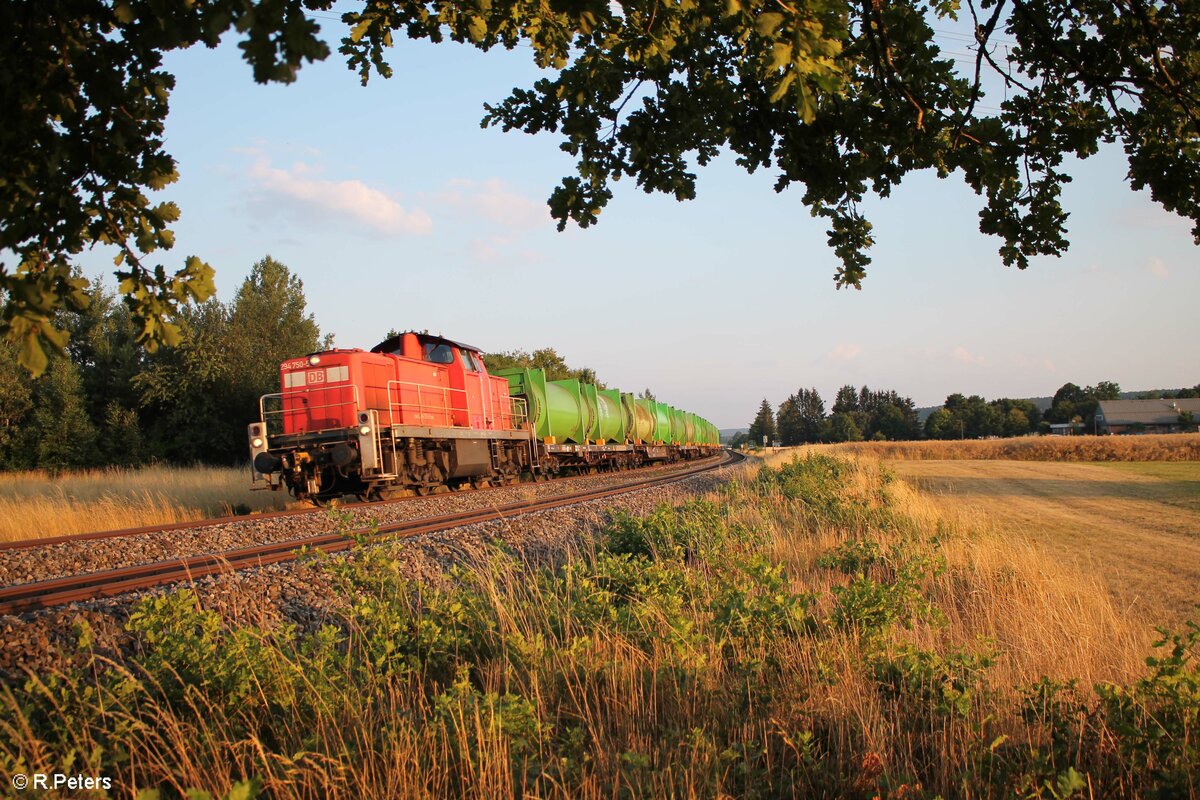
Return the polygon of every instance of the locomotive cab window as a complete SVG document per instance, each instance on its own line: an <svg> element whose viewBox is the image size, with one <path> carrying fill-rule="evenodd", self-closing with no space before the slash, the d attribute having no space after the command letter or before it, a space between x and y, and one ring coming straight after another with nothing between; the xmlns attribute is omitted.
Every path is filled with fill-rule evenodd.
<svg viewBox="0 0 1200 800"><path fill-rule="evenodd" d="M423 345L423 349L425 360L432 363L445 364L449 364L453 363L453 351L450 345L442 343L434 343L430 342Z"/></svg>
<svg viewBox="0 0 1200 800"><path fill-rule="evenodd" d="M481 372L480 362L474 352L467 350L460 350L460 354L463 365L467 371L474 372Z"/></svg>

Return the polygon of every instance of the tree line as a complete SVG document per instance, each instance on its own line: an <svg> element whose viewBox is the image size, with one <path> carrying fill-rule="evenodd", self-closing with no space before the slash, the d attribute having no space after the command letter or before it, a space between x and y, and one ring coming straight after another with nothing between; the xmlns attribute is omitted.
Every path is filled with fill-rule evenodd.
<svg viewBox="0 0 1200 800"><path fill-rule="evenodd" d="M279 390L279 362L321 348L321 331L306 307L302 281L269 255L256 263L229 303L213 299L181 309L178 344L149 353L138 343L139 331L128 306L97 281L90 287L93 300L82 312L62 312L55 321L71 334L64 354L53 354L43 375L34 380L19 364L15 343L0 342L0 469L44 468L52 470L113 465L132 466L156 461L228 464L245 459L245 426L257 417L259 396Z"/></svg>
<svg viewBox="0 0 1200 800"><path fill-rule="evenodd" d="M1052 424L1070 424L1079 433L1093 433L1096 427L1095 417L1101 400L1119 400L1123 391L1115 381L1100 381L1094 386L1083 387L1066 382L1053 396L1050 408L1043 411L1030 399L999 398L990 401L979 395L952 394L920 424L912 400L893 391L871 391L866 387L842 386L827 416L822 398L816 389L801 389L780 404L777 412L764 398L747 432L736 434L729 443L736 447L744 443L758 445L765 440L787 446L810 443L874 440L950 439L1019 436L1049 432ZM1200 385L1175 391L1140 393L1139 399L1200 398Z"/></svg>
<svg viewBox="0 0 1200 800"><path fill-rule="evenodd" d="M745 442L758 445L764 440L789 446L806 443L860 441L865 439L890 440L917 438L921 433L913 400L892 390L873 391L864 385L861 389L847 384L839 389L828 415L822 398L816 389L801 389L784 400L776 413L767 399L763 400L756 415L747 432L735 436L731 444L738 446Z"/></svg>

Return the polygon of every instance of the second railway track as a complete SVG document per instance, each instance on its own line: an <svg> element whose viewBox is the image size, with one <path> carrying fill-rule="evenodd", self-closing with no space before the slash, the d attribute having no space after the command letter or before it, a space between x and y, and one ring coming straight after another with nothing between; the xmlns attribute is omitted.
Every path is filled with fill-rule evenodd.
<svg viewBox="0 0 1200 800"><path fill-rule="evenodd" d="M210 554L204 554L63 577L0 588L0 615L27 612L78 602L98 599L219 574L293 560L300 548L333 553L353 548L357 537L368 535L393 538L407 538L433 532L591 501L668 484L723 467L741 460L741 456L730 454L719 461L612 487L607 487L406 521L379 526L327 533Z"/></svg>

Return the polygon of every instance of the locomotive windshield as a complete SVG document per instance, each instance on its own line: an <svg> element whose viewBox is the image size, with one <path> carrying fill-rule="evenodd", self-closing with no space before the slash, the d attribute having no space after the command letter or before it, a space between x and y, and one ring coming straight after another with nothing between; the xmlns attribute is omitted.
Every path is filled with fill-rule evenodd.
<svg viewBox="0 0 1200 800"><path fill-rule="evenodd" d="M453 363L453 351L450 345L443 343L438 343L428 342L423 345L423 351L425 360L432 363L447 364Z"/></svg>
<svg viewBox="0 0 1200 800"><path fill-rule="evenodd" d="M472 372L481 372L480 362L476 356L472 351L461 349L460 354L463 365L466 370Z"/></svg>

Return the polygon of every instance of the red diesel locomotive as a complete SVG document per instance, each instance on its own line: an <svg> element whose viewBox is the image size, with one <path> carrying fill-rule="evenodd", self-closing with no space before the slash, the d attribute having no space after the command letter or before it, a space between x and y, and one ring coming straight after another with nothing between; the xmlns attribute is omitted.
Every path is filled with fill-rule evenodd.
<svg viewBox="0 0 1200 800"><path fill-rule="evenodd" d="M621 423L603 438L587 438L579 432L600 430L595 422L595 387L582 385L591 390L591 405L576 383L581 423L577 432L561 441L537 421L555 409L548 409L545 397L525 388L531 370L506 370L499 376L489 374L478 348L426 333L406 332L383 341L371 350L336 349L286 361L281 366L281 391L260 399L260 418L247 428L254 482L265 481L265 488L288 488L298 498L320 503L347 494L369 500L445 489L517 482L523 473L534 477L553 475L564 468L627 468L649 461L691 458L717 451L715 428L691 414L679 436L657 440L637 435L632 407Z"/></svg>

